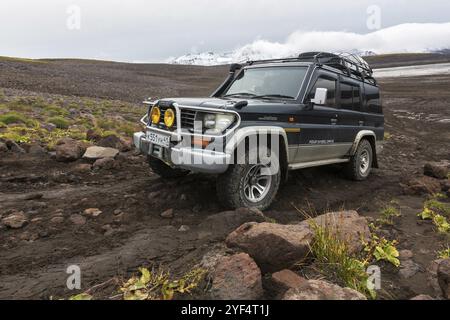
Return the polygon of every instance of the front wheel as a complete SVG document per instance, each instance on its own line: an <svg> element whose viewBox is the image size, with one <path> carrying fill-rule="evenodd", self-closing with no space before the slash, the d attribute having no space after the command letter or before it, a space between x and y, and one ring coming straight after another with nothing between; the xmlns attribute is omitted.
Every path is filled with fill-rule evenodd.
<svg viewBox="0 0 450 320"><path fill-rule="evenodd" d="M281 179L281 169L272 170L276 168L270 164L266 165L258 163L254 164L249 163L247 156L244 164L237 164L231 165L226 172L218 177L217 184L217 189L218 197L224 206L234 209L243 207L252 208L256 208L260 210L264 210L268 208L273 201L278 191Z"/></svg>
<svg viewBox="0 0 450 320"><path fill-rule="evenodd" d="M360 142L356 151L355 155L350 158L350 162L346 166L345 173L348 178L353 180L360 181L367 179L371 172L373 160L373 150L371 145L368 140L365 139Z"/></svg>

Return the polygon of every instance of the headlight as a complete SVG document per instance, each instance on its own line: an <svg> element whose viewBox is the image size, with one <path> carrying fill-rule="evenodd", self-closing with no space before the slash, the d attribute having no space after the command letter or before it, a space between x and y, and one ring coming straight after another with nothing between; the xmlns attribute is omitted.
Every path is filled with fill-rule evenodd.
<svg viewBox="0 0 450 320"><path fill-rule="evenodd" d="M151 122L154 124L158 124L160 121L161 116L161 112L159 108L157 106L153 106L151 110L150 115Z"/></svg>
<svg viewBox="0 0 450 320"><path fill-rule="evenodd" d="M205 114L203 120L203 125L205 129L206 129L205 134L215 135L219 135L221 134L232 125L235 120L235 116L232 114Z"/></svg>
<svg viewBox="0 0 450 320"><path fill-rule="evenodd" d="M174 109L167 109L164 114L164 122L167 127L170 128L174 125L175 119L175 114L173 110Z"/></svg>

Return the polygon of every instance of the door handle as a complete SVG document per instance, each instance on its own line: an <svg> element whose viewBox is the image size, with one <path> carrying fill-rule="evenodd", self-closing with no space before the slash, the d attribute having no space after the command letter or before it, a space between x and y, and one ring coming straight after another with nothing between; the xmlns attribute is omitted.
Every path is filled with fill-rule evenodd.
<svg viewBox="0 0 450 320"><path fill-rule="evenodd" d="M331 119L331 124L334 124L332 125L337 124L338 120L339 119Z"/></svg>

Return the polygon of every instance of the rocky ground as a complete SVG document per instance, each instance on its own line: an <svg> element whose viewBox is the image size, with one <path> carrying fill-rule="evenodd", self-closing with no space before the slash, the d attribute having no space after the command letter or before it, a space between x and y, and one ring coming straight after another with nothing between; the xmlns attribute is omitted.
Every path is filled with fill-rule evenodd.
<svg viewBox="0 0 450 320"><path fill-rule="evenodd" d="M349 286L342 273L323 267L330 254L320 250L320 234L304 217L345 210L356 210L332 215L331 221L340 221L356 234L343 229L341 233L353 237L362 235L370 242L373 233L399 250L399 267L383 259L377 262L369 243L357 249L346 248L348 255L361 262L380 265L382 273L382 290L377 292L377 299L408 299L421 295L441 299L448 295L449 274L444 252L449 246L449 232L437 215L450 219L448 163L450 159L450 76L385 79L381 81L386 118L386 144L379 166L368 181L357 183L344 179L338 167L324 167L293 172L271 208L263 213L248 210L226 211L216 202L215 177L193 174L181 179L166 181L153 174L142 156L136 154L130 145L130 133L138 128L138 120L146 110L138 103L148 96L206 95L224 79L226 67L209 68L155 65L132 65L90 61L31 61L0 59L0 299L35 299L66 298L75 294L66 288L66 267L79 264L82 271L82 289L97 298L121 297L117 289L143 266L162 266L174 279L192 270L209 269L208 281L188 295L177 294L175 298L283 298L287 299L332 298L362 299L361 293L343 287ZM426 206L432 213L429 220L418 217ZM378 240L376 247L388 248Z"/></svg>

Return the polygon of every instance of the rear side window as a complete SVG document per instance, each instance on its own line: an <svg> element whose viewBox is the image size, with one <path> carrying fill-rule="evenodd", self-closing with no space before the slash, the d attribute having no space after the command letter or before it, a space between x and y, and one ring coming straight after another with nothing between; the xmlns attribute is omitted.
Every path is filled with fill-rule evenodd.
<svg viewBox="0 0 450 320"><path fill-rule="evenodd" d="M366 112L373 113L382 113L382 108L381 104L380 93L378 88L372 85L368 84L364 84L365 94L365 99L364 103L365 103Z"/></svg>
<svg viewBox="0 0 450 320"><path fill-rule="evenodd" d="M341 107L342 109L360 111L361 109L361 100L360 96L361 94L361 90L359 86L351 84L343 83L342 82L340 86L341 92L340 101Z"/></svg>
<svg viewBox="0 0 450 320"><path fill-rule="evenodd" d="M323 77L319 77L314 85L311 90L308 97L309 99L310 100L314 98L316 89L319 88L325 88L328 90L327 97L326 106L331 107L336 107L336 91L337 81L332 79Z"/></svg>

